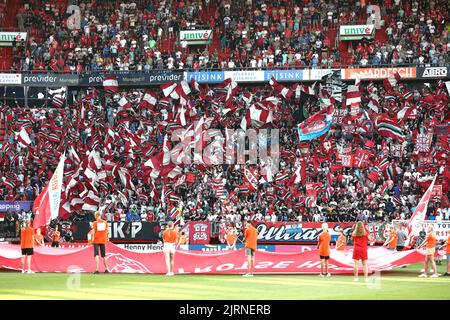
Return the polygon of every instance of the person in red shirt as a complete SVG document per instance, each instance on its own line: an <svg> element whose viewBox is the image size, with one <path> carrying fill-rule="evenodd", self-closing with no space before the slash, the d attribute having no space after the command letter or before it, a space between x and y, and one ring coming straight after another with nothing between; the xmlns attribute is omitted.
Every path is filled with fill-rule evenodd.
<svg viewBox="0 0 450 320"><path fill-rule="evenodd" d="M247 221L246 224L245 235L244 233L245 239L245 255L247 256L248 268L248 272L243 276L253 276L253 271L255 264L255 254L257 247L257 241L258 233L255 227L253 227L250 221Z"/></svg>
<svg viewBox="0 0 450 320"><path fill-rule="evenodd" d="M93 223L92 230L93 232L92 241L94 248L94 254L96 265L96 269L94 273L97 274L99 273L99 250L103 261L105 269L104 273L109 273L108 266L107 268L105 244L109 241L108 232L108 223L104 220L101 219L101 212L96 212L95 216L97 220Z"/></svg>
<svg viewBox="0 0 450 320"><path fill-rule="evenodd" d="M328 224L326 223L322 223L322 233L319 235L317 248L319 249L319 254L321 261L321 273L318 275L321 277L330 277L331 275L328 271L328 262L330 255L330 243L331 237L329 233L328 232Z"/></svg>
<svg viewBox="0 0 450 320"><path fill-rule="evenodd" d="M362 262L364 275L366 283L368 280L368 267L367 263L368 257L367 250L368 252L368 233L365 229L363 223L360 221L358 221L353 232L352 231L352 236L354 244L353 254L354 264L354 281L358 281L358 276L359 268L358 264L361 259Z"/></svg>
<svg viewBox="0 0 450 320"><path fill-rule="evenodd" d="M437 278L439 276L434 258L435 251L436 245L436 236L433 225L429 225L427 230L428 232L427 237L425 240L419 247L426 247L426 254L424 264L424 272L418 276L421 277L427 277L428 266L430 262L431 263L433 270L433 274L429 277L433 278Z"/></svg>
<svg viewBox="0 0 450 320"><path fill-rule="evenodd" d="M168 273L167 271L166 275L169 276L173 276L174 274L174 258L177 240L178 240L178 233L174 228L174 223L171 221L169 221L166 228L163 233L164 248L163 249L165 256Z"/></svg>
<svg viewBox="0 0 450 320"><path fill-rule="evenodd" d="M35 273L31 269L31 259L34 252L34 241L35 243L34 234L34 230L31 226L31 221L27 220L21 229L21 246L22 256L21 261L22 269L22 273L25 273L25 263L28 267L27 273Z"/></svg>

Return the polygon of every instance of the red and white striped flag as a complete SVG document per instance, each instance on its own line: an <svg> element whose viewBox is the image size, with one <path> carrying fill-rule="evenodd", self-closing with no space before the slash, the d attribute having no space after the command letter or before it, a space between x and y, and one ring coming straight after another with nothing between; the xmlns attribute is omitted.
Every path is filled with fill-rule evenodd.
<svg viewBox="0 0 450 320"><path fill-rule="evenodd" d="M23 127L22 128L19 134L18 139L19 144L23 146L24 147L29 147L31 144L31 140L28 133L27 128Z"/></svg>
<svg viewBox="0 0 450 320"><path fill-rule="evenodd" d="M173 93L177 86L177 84L173 82L169 82L167 83L160 86L160 87L162 90L165 97L171 96L172 92Z"/></svg>
<svg viewBox="0 0 450 320"><path fill-rule="evenodd" d="M390 93L397 84L397 82L401 80L401 77L397 71L394 75L389 75L388 78L384 79L383 84L385 89Z"/></svg>
<svg viewBox="0 0 450 320"><path fill-rule="evenodd" d="M114 92L115 93L119 91L119 88L117 76L111 75L110 76L106 76L103 81L103 86L106 91Z"/></svg>
<svg viewBox="0 0 450 320"><path fill-rule="evenodd" d="M362 102L361 101L361 94L359 88L359 86L353 85L349 85L347 90L346 97L346 106Z"/></svg>
<svg viewBox="0 0 450 320"><path fill-rule="evenodd" d="M286 100L290 100L291 97L293 93L293 91L286 87L280 84L276 81L274 77L272 77L269 82L273 89L279 92Z"/></svg>
<svg viewBox="0 0 450 320"><path fill-rule="evenodd" d="M259 108L256 108L253 104L250 108L246 113L241 122L241 128L246 131L247 127L251 126L252 120L256 121L258 123L256 124L261 123L263 124L268 123L273 121L273 112L268 110L264 110Z"/></svg>
<svg viewBox="0 0 450 320"><path fill-rule="evenodd" d="M126 97L123 96L118 102L118 104L122 111L123 110L127 110L132 109L132 107L130 103L129 102Z"/></svg>
<svg viewBox="0 0 450 320"><path fill-rule="evenodd" d="M91 211L97 211L100 203L100 199L97 195L96 196L92 190L90 190L87 195L84 199L84 203L82 207L82 210Z"/></svg>
<svg viewBox="0 0 450 320"><path fill-rule="evenodd" d="M139 105L139 107L147 109L154 110L155 107L157 102L157 96L155 93L151 92L146 92L143 97Z"/></svg>

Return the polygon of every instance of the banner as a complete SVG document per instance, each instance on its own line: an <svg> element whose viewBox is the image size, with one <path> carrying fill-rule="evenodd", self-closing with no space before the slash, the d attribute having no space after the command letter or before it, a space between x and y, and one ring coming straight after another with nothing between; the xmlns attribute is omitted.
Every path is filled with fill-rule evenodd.
<svg viewBox="0 0 450 320"><path fill-rule="evenodd" d="M175 260L174 270L175 274L243 274L247 272L247 264L243 249L239 250L215 253L192 253L179 250L175 253ZM92 247L76 249L60 248L36 247L34 253L31 265L31 269L36 272L93 272L95 268L95 262ZM255 255L255 273L270 274L278 274L282 273L291 274L320 274L321 264L317 248L316 250L299 253L282 253L257 251ZM130 273L165 274L167 270L164 253L160 251L154 252L139 253L120 248L109 242L106 246L106 260L110 273ZM404 265L414 264L423 261L423 252L418 250L411 250L398 252L389 250L384 247L368 248L368 264L370 272L387 270ZM342 252L331 250L329 262L329 271L334 274L353 274L352 247L346 251ZM5 270L21 270L21 252L20 245L0 244L0 267Z"/></svg>
<svg viewBox="0 0 450 320"><path fill-rule="evenodd" d="M189 244L208 244L210 241L210 230L211 226L209 221L190 221L189 224Z"/></svg>
<svg viewBox="0 0 450 320"><path fill-rule="evenodd" d="M34 212L35 216L33 222L33 229L48 225L52 219L56 219L58 216L60 208L60 200L63 176L65 157L65 153L61 157L57 167L54 172L49 182L43 189L34 202L32 211Z"/></svg>
<svg viewBox="0 0 450 320"><path fill-rule="evenodd" d="M65 155L64 152L57 167L49 182L49 186L48 193L49 193L50 205L51 219L56 219L58 216L60 208L61 191L62 187L64 169Z"/></svg>
<svg viewBox="0 0 450 320"><path fill-rule="evenodd" d="M189 83L192 79L199 83L220 83L224 81L225 81L225 72L223 71L199 71L197 72L186 72L185 80Z"/></svg>
<svg viewBox="0 0 450 320"><path fill-rule="evenodd" d="M27 40L27 32L0 32L0 46L12 46L12 43L15 39L17 42L21 42L22 40L26 42Z"/></svg>
<svg viewBox="0 0 450 320"><path fill-rule="evenodd" d="M321 223L307 222L303 223L291 222L278 222L274 223L262 221L260 222L255 222L254 224L258 231L258 243L290 243L294 242L301 243L310 243L318 241L318 237L322 231L321 227ZM336 241L339 234L339 229L343 227L345 235L349 233L354 223L329 223L329 230L331 237L331 241ZM290 232L289 228L296 231L294 232Z"/></svg>
<svg viewBox="0 0 450 320"><path fill-rule="evenodd" d="M323 119L308 123L307 119L306 122L302 122L297 129L298 133L298 137L300 141L307 141L312 140L319 137L324 134L327 133L331 126L332 120Z"/></svg>
<svg viewBox="0 0 450 320"><path fill-rule="evenodd" d="M168 82L181 82L184 78L184 72L181 70L156 70L148 72L131 72L127 71L121 72L113 72L106 74L91 75L85 74L80 75L79 85L84 86L103 86L103 81L106 76L112 75L117 77L118 85L121 86L132 86L153 85L164 84Z"/></svg>
<svg viewBox="0 0 450 320"><path fill-rule="evenodd" d="M250 169L244 168L244 176L249 187L250 188L254 189L252 190L257 190L258 188L259 183L258 178L258 169L254 168Z"/></svg>
<svg viewBox="0 0 450 320"><path fill-rule="evenodd" d="M264 71L264 81L267 82L271 80L269 79L275 78L275 80L281 82L286 81L302 81L309 80L309 75L307 70L268 70Z"/></svg>
<svg viewBox="0 0 450 320"><path fill-rule="evenodd" d="M26 86L39 87L43 87L52 86L56 87L73 86L79 86L79 76L76 74L60 74L50 73L48 74L23 74L23 80L22 84Z"/></svg>
<svg viewBox="0 0 450 320"><path fill-rule="evenodd" d="M118 244L117 246L120 248L135 252L145 253L152 252L163 251L164 244L130 244L126 243L128 244Z"/></svg>
<svg viewBox="0 0 450 320"><path fill-rule="evenodd" d="M416 67L400 67L398 68L367 68L345 69L341 69L342 79L345 80L355 79L358 78L364 80L384 80L384 79L394 75L398 72L400 74L401 78L405 78L412 79L416 78Z"/></svg>
<svg viewBox="0 0 450 320"><path fill-rule="evenodd" d="M321 222L306 222L302 223L294 222L278 222L274 223L261 221L259 222L253 222L259 233L258 239L258 243L264 244L271 243L277 244L306 243L317 243L318 237L322 231L321 226ZM377 243L382 243L386 240L387 234L385 231L388 224L385 222L375 222L371 223L367 223L366 227L369 232L371 240ZM336 241L339 235L339 230L341 227L344 231L344 233L350 240L350 232L355 222L342 223L334 222L328 223L332 242Z"/></svg>
<svg viewBox="0 0 450 320"><path fill-rule="evenodd" d="M264 82L265 72L266 71L256 70L251 70L247 71L224 71L225 80L226 79L230 78L234 81L239 83L240 82Z"/></svg>
<svg viewBox="0 0 450 320"><path fill-rule="evenodd" d="M308 69L309 77L307 75L305 80L309 80L313 81L318 80L322 80L323 77L329 74L333 74L334 72L335 76L336 76L340 78L341 70L339 69ZM305 74L307 70L305 70L304 73Z"/></svg>
<svg viewBox="0 0 450 320"><path fill-rule="evenodd" d="M138 242L156 242L162 238L160 225L156 222L108 222L110 241L117 242L125 242L129 243ZM74 241L81 242L87 242L87 235L90 230L89 222L73 222L71 228Z"/></svg>
<svg viewBox="0 0 450 320"><path fill-rule="evenodd" d="M429 225L433 225L436 235L436 239L438 242L442 242L446 241L450 233L450 221L442 221L438 222L430 220L424 220L421 225L421 228L426 231ZM407 220L394 220L391 222L395 225L399 225L401 224L405 225L407 224Z"/></svg>
<svg viewBox="0 0 450 320"><path fill-rule="evenodd" d="M185 40L187 41L188 45L192 45L207 44L211 43L213 37L213 33L211 29L206 29L202 30L180 30L180 41Z"/></svg>
<svg viewBox="0 0 450 320"><path fill-rule="evenodd" d="M418 235L421 230L421 226L425 218L428 206L428 203L430 199L434 184L437 177L437 173L432 182L420 200L411 217L407 224L408 242L409 244L413 237Z"/></svg>
<svg viewBox="0 0 450 320"><path fill-rule="evenodd" d="M0 241L6 241L4 242L15 241L20 241L20 227L19 222L13 221L14 222L4 221L0 221Z"/></svg>
<svg viewBox="0 0 450 320"><path fill-rule="evenodd" d="M32 202L30 201L0 201L0 212L14 211L15 212L22 210L25 212L27 212L31 211Z"/></svg>
<svg viewBox="0 0 450 320"><path fill-rule="evenodd" d="M371 39L374 38L375 34L375 25L341 25L339 31L339 36L340 40L359 40L363 38Z"/></svg>
<svg viewBox="0 0 450 320"><path fill-rule="evenodd" d="M0 85L21 85L22 83L22 74L8 73L0 73Z"/></svg>
<svg viewBox="0 0 450 320"><path fill-rule="evenodd" d="M417 67L417 78L433 78L431 79L438 78L448 78L450 74L449 71L450 67L446 67L442 66L444 67Z"/></svg>

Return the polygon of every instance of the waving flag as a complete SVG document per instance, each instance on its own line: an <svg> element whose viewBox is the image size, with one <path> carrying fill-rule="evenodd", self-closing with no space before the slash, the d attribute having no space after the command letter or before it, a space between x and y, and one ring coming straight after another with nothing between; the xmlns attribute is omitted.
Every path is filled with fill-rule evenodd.
<svg viewBox="0 0 450 320"><path fill-rule="evenodd" d="M64 104L66 96L66 91L67 91L66 87L61 87L61 88L53 90L49 89L48 92L49 97L50 101L54 106L58 107L62 107Z"/></svg>
<svg viewBox="0 0 450 320"><path fill-rule="evenodd" d="M106 91L109 91L115 93L119 91L118 80L116 76L112 75L110 76L106 76L103 81L103 86Z"/></svg>
<svg viewBox="0 0 450 320"><path fill-rule="evenodd" d="M30 146L31 142L31 140L29 136L28 132L25 127L22 127L22 128L19 134L18 139L19 144L20 144L25 147L26 147Z"/></svg>
<svg viewBox="0 0 450 320"><path fill-rule="evenodd" d="M157 95L152 92L148 92L144 94L142 101L141 101L139 106L142 108L153 110L154 110L155 107L157 102Z"/></svg>
<svg viewBox="0 0 450 320"><path fill-rule="evenodd" d="M347 90L346 97L346 106L361 102L361 94L359 88L359 86L353 85L349 85Z"/></svg>
<svg viewBox="0 0 450 320"><path fill-rule="evenodd" d="M34 202L33 209L35 216L33 223L33 228L36 229L40 227L48 225L50 222L50 220L57 218L59 213L60 208L61 192L64 168L65 154L63 154L56 169L47 185L41 192Z"/></svg>
<svg viewBox="0 0 450 320"><path fill-rule="evenodd" d="M303 122L298 125L298 133L300 141L308 141L321 136L327 132L330 128L332 123L333 115L334 111L332 105L326 109L320 111L312 116L308 118Z"/></svg>
<svg viewBox="0 0 450 320"><path fill-rule="evenodd" d="M408 222L407 227L408 238L408 242L411 246L411 241L414 236L418 236L421 230L422 224L425 218L429 201L430 200L434 184L437 177L437 173L432 182L425 193L422 197L413 214Z"/></svg>
<svg viewBox="0 0 450 320"><path fill-rule="evenodd" d="M273 89L279 92L286 100L290 100L291 97L293 93L293 91L286 87L278 83L273 76L272 77L269 82Z"/></svg>
<svg viewBox="0 0 450 320"><path fill-rule="evenodd" d="M167 97L173 93L177 86L177 84L173 82L169 82L160 86L162 90L165 97Z"/></svg>
<svg viewBox="0 0 450 320"><path fill-rule="evenodd" d="M397 122L391 119L384 117L378 117L375 121L375 128L376 126L378 132L381 136L390 138L402 141L404 140L404 136L403 136L401 127L397 123Z"/></svg>
<svg viewBox="0 0 450 320"><path fill-rule="evenodd" d="M242 119L241 124L241 129L246 130L248 126L250 126L252 120L256 121L258 125L258 123L263 123L261 124L269 123L273 121L273 112L271 111L265 110L258 108L253 105L252 105L249 110L247 110L245 117Z"/></svg>
<svg viewBox="0 0 450 320"><path fill-rule="evenodd" d="M401 79L401 77L399 73L397 72L393 75L389 75L388 78L384 79L383 84L385 89L389 92L391 92L393 89Z"/></svg>
<svg viewBox="0 0 450 320"><path fill-rule="evenodd" d="M246 180L248 186L253 190L257 190L258 188L258 169L249 169L245 168L244 171L244 176Z"/></svg>

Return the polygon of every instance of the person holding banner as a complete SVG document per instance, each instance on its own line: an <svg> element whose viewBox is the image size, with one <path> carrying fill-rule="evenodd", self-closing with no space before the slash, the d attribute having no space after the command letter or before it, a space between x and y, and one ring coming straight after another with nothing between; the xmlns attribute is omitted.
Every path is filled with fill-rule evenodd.
<svg viewBox="0 0 450 320"><path fill-rule="evenodd" d="M96 268L94 274L99 274L99 250L103 261L105 269L104 273L109 273L106 260L106 253L105 246L108 241L108 223L101 219L101 213L97 211L95 214L96 220L93 224L92 231L93 236L92 241L94 248L94 255L96 264Z"/></svg>
<svg viewBox="0 0 450 320"><path fill-rule="evenodd" d="M368 257L368 244L369 240L368 233L361 221L358 221L352 233L352 236L354 244L353 254L354 264L354 282L358 281L359 266L358 266L360 259L362 262L364 275L366 283L368 280L368 267L367 263Z"/></svg>
<svg viewBox="0 0 450 320"><path fill-rule="evenodd" d="M174 228L174 224L173 221L169 221L166 228L163 233L163 237L164 245L163 249L165 257L167 269L168 270L166 274L168 276L174 276L174 258L176 246L179 237L177 232Z"/></svg>
<svg viewBox="0 0 450 320"><path fill-rule="evenodd" d="M424 264L424 269L423 273L418 276L421 277L427 277L428 267L431 262L431 265L433 270L433 274L429 277L433 278L437 278L439 276L434 258L434 256L436 248L436 235L434 230L434 226L430 224L428 227L427 232L428 230L427 236L425 240L420 246L421 247L426 247L426 254Z"/></svg>
<svg viewBox="0 0 450 320"><path fill-rule="evenodd" d="M25 264L28 268L27 274L35 273L31 269L31 259L34 252L34 246L35 238L34 240L35 233L34 235L34 230L31 226L31 220L26 220L24 225L22 225L21 232L21 245L22 257L21 259L22 273L25 273Z"/></svg>

